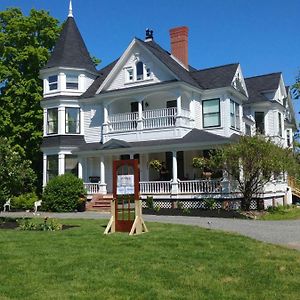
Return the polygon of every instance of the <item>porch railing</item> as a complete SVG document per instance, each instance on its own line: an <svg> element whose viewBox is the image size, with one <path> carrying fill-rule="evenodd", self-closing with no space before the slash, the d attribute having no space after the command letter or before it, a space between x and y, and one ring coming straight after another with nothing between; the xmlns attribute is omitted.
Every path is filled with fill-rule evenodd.
<svg viewBox="0 0 300 300"><path fill-rule="evenodd" d="M100 190L99 185L98 183L84 183L84 186L87 191L87 194L90 195L96 194L99 193Z"/></svg>
<svg viewBox="0 0 300 300"><path fill-rule="evenodd" d="M173 107L172 108L168 108L149 110L143 111L143 128L148 129L166 127L170 127L175 126L177 112L177 108Z"/></svg>
<svg viewBox="0 0 300 300"><path fill-rule="evenodd" d="M171 182L169 181L147 181L143 182L140 182L140 193L143 194L169 194L171 191Z"/></svg>
<svg viewBox="0 0 300 300"><path fill-rule="evenodd" d="M219 180L186 180L184 181L179 181L179 189L178 189L180 194L189 194L196 193L194 194L205 193L221 193L222 191L221 181Z"/></svg>
<svg viewBox="0 0 300 300"><path fill-rule="evenodd" d="M132 112L134 113L126 113L116 114L110 115L109 120L110 127L109 125L109 127L110 131L114 132L115 131L130 131L135 130L137 126L138 114L137 112Z"/></svg>
<svg viewBox="0 0 300 300"><path fill-rule="evenodd" d="M170 108L164 108L160 109L146 110L142 112L142 118L141 123L143 129L150 129L168 127L172 127L176 125L177 109L175 106ZM138 122L139 118L138 112L134 112L130 113L126 113L114 114L109 116L109 132L117 132L132 131L137 129ZM190 119L190 111L182 108L181 115L187 126Z"/></svg>

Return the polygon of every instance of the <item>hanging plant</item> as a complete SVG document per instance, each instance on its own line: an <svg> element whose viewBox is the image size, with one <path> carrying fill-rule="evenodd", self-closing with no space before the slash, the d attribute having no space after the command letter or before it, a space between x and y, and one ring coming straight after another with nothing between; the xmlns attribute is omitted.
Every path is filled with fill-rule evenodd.
<svg viewBox="0 0 300 300"><path fill-rule="evenodd" d="M152 168L158 172L160 171L162 167L162 163L158 160L156 159L154 159L149 162L149 167Z"/></svg>
<svg viewBox="0 0 300 300"><path fill-rule="evenodd" d="M194 157L192 162L192 166L195 168L202 169L207 166L207 162L208 163L206 158L202 157Z"/></svg>

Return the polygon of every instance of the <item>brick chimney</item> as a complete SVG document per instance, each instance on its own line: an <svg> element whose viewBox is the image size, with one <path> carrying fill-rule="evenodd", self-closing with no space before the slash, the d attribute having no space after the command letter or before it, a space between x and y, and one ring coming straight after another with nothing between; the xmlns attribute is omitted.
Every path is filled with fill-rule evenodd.
<svg viewBox="0 0 300 300"><path fill-rule="evenodd" d="M182 27L178 27L170 29L171 48L171 52L173 56L174 56L178 59L188 68L188 30L189 30L187 26L180 26Z"/></svg>

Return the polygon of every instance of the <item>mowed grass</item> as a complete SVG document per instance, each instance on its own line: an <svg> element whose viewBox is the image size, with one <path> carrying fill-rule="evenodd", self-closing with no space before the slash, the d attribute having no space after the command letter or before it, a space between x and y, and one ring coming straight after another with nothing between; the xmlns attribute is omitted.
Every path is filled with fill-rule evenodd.
<svg viewBox="0 0 300 300"><path fill-rule="evenodd" d="M130 237L122 232L106 236L102 234L107 221L103 220L63 220L64 224L81 225L64 231L56 232L36 232L9 230L0 230L0 299L147 299L273 299L300 299L300 252L273 245L261 243L242 236L188 226L151 223L147 223L150 232L139 236Z"/></svg>
<svg viewBox="0 0 300 300"><path fill-rule="evenodd" d="M277 208L279 209L274 211L268 212L259 219L266 220L293 220L300 219L300 207L298 206L294 206L286 207L282 206Z"/></svg>

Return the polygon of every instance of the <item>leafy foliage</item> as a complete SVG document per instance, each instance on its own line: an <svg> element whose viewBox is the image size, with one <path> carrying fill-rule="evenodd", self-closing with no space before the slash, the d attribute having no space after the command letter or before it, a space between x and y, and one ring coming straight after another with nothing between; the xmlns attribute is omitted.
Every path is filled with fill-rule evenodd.
<svg viewBox="0 0 300 300"><path fill-rule="evenodd" d="M82 204L82 200L86 192L84 188L83 181L72 174L65 174L51 179L45 188L43 194L43 206L46 210L50 211L59 212L71 212L77 210Z"/></svg>
<svg viewBox="0 0 300 300"><path fill-rule="evenodd" d="M36 176L34 172L31 167L31 162L23 158L16 149L18 147L12 147L9 142L6 138L0 137L0 206L2 207L5 201L14 196L18 196L24 193L35 191Z"/></svg>
<svg viewBox="0 0 300 300"><path fill-rule="evenodd" d="M243 194L242 207L244 209L249 209L251 199L263 191L263 187L271 180L273 175L287 172L290 174L297 172L297 164L291 149L284 149L276 145L271 141L259 136L249 137L245 136L240 138L238 143L229 145L219 150L215 156L212 159L211 163L214 165L224 169L232 179L236 180L238 189Z"/></svg>
<svg viewBox="0 0 300 300"><path fill-rule="evenodd" d="M42 223L38 223L33 220L29 219L25 219L17 220L19 225L19 230L28 231L57 231L62 230L62 224L58 223L58 221L54 219L50 219L50 220L46 217Z"/></svg>
<svg viewBox="0 0 300 300"><path fill-rule="evenodd" d="M46 63L57 39L60 30L59 21L50 16L48 12L44 11L31 10L29 16L24 16L19 8L11 8L0 12L0 135L8 138L13 145L18 145L18 151L27 159L33 161L33 167L37 173L41 166L41 156L39 147L42 139L42 126L43 114L40 105L43 89L42 82L39 78L39 71Z"/></svg>
<svg viewBox="0 0 300 300"><path fill-rule="evenodd" d="M11 202L13 208L25 210L32 210L34 207L34 202L38 201L38 196L33 192L31 193L26 193L19 196L13 197L12 202L12 204Z"/></svg>

